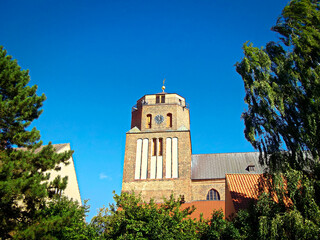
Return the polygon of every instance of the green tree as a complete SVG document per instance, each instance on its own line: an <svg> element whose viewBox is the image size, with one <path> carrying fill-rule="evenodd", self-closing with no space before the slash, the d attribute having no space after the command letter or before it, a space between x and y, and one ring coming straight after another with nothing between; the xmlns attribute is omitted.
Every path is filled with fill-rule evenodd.
<svg viewBox="0 0 320 240"><path fill-rule="evenodd" d="M78 203L68 199L65 197L56 197L49 202L46 208L41 211L38 211L33 220L31 224L26 228L24 227L14 235L14 239L54 239L61 240L59 239L74 240L91 240L98 239L98 231L91 224L87 224L84 220L89 209L88 205L80 206Z"/></svg>
<svg viewBox="0 0 320 240"><path fill-rule="evenodd" d="M213 211L211 219L208 223L208 224L201 234L201 239L206 240L222 240L241 239L241 236L237 228L235 228L233 223L224 219L224 216L222 211Z"/></svg>
<svg viewBox="0 0 320 240"><path fill-rule="evenodd" d="M242 116L245 123L245 136L260 153L261 163L267 164L269 172L260 180L260 196L257 204L247 211L240 212L233 221L242 236L248 239L318 239L320 235L320 195L320 166L319 161L320 139L320 22L319 1L311 0L292 0L284 9L281 16L272 30L279 34L281 40L277 43L270 42L263 48L258 48L246 43L243 48L245 56L240 63L236 63L236 69L243 79L246 93L245 100L248 105L248 109Z"/></svg>
<svg viewBox="0 0 320 240"><path fill-rule="evenodd" d="M7 55L6 51L0 46L0 238L5 239L17 236L31 226L45 224L39 219L52 205L51 199L55 198L66 185L66 179L57 179L52 182L48 182L50 175L47 170L59 170L58 164L63 163L67 164L72 152L68 152L57 154L51 143L46 146L42 146L39 131L34 128L30 130L29 127L33 120L38 118L42 112L41 107L46 97L43 93L40 97L36 94L37 86L28 86L30 79L27 70L21 70L16 60L12 60L12 57Z"/></svg>
<svg viewBox="0 0 320 240"><path fill-rule="evenodd" d="M243 48L245 56L240 63L236 63L236 69L243 79L246 93L245 100L248 105L248 109L242 116L245 123L245 137L254 147L262 152L261 158L262 162L267 164L271 170L283 169L288 163L291 168L300 170L313 165L314 160L319 161L320 141L320 32L320 22L319 1L313 0L293 0L284 9L281 16L272 30L280 35L280 43L270 42L263 48L258 48L246 43Z"/></svg>
<svg viewBox="0 0 320 240"><path fill-rule="evenodd" d="M232 223L234 227L238 230L238 234L240 235L240 239L246 239L251 240L259 239L257 235L257 231L259 225L257 224L258 220L257 216L254 212L254 208L253 204L251 204L248 209L243 209L237 212L236 216L232 219Z"/></svg>
<svg viewBox="0 0 320 240"><path fill-rule="evenodd" d="M257 203L246 210L240 211L233 220L234 227L238 229L243 239L319 239L320 235L320 210L319 205L315 199L315 191L314 187L317 180L306 175L301 171L289 169L283 173L271 174L267 175L260 182L260 195Z"/></svg>
<svg viewBox="0 0 320 240"><path fill-rule="evenodd" d="M152 199L149 203L142 201L141 197L134 194L124 193L114 196L115 204L110 205L110 209L105 208L101 209L97 216L94 217L92 221L93 225L98 229L102 239L200 239L200 235L208 225L205 221L197 221L188 217L195 210L192 208L180 209L181 204L178 200L174 200L173 196L161 204L156 204Z"/></svg>

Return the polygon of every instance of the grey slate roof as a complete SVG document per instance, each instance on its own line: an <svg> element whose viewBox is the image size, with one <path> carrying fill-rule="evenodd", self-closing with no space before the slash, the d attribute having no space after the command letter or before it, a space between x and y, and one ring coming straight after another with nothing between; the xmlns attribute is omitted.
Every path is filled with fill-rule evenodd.
<svg viewBox="0 0 320 240"><path fill-rule="evenodd" d="M264 167L259 164L259 152L247 152L243 153L231 153L209 154L192 154L191 177L192 180L213 179L225 178L225 174L228 173L263 173ZM249 171L248 166L254 165L254 171Z"/></svg>

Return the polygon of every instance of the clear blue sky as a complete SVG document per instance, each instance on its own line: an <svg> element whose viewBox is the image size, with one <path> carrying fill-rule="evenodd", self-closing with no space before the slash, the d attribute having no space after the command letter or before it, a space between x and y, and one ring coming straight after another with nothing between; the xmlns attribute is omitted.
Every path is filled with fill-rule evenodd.
<svg viewBox="0 0 320 240"><path fill-rule="evenodd" d="M16 59L22 68L30 70L31 84L38 84L38 94L45 93L47 97L43 107L44 112L34 124L40 131L44 143L70 143L74 152L74 160L82 199L88 199L91 206L90 218L97 213L97 209L112 202L112 190L120 194L125 144L125 134L130 128L131 108L139 98L146 94L161 92L162 78L166 78L166 92L182 94L190 105L192 148L193 154L206 153L237 152L254 151L244 137L244 125L240 117L245 108L243 83L241 77L236 73L234 64L243 57L242 48L243 43L249 40L259 47L271 40L277 40L276 34L270 31L288 0L228 0L141 1L53 0L2 0L0 19L0 44Z"/></svg>

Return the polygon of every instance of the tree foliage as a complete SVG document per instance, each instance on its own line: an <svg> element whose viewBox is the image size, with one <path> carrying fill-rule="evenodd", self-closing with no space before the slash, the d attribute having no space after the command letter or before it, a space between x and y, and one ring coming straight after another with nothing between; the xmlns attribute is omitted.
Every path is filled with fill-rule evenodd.
<svg viewBox="0 0 320 240"><path fill-rule="evenodd" d="M319 154L320 148L320 14L319 10L320 2L315 0L292 0L284 9L281 16L272 30L279 34L280 42L268 42L265 48L258 48L246 43L243 48L245 56L240 63L236 63L236 69L243 79L246 93L245 100L248 105L248 110L242 114L245 122L245 136L260 153L260 159L262 163L267 165L269 172L264 175L260 182L260 196L258 202L248 210L239 212L233 221L234 225L239 231L242 237L249 239L319 239L320 233L320 174Z"/></svg>
<svg viewBox="0 0 320 240"><path fill-rule="evenodd" d="M111 204L109 209L105 208L100 209L99 214L92 219L91 225L99 234L99 239L224 239L228 240L235 239L241 239L240 232L234 226L232 222L225 220L222 211L213 211L211 220L206 220L201 217L198 219L191 219L190 215L195 209L195 207L184 208L179 199L175 200L173 196L168 199L164 199L164 202L156 204L152 199L148 202L143 201L140 196L137 196L133 193L128 193L124 192L120 195L114 194L115 204Z"/></svg>
<svg viewBox="0 0 320 240"><path fill-rule="evenodd" d="M242 114L245 122L245 135L255 148L264 153L261 157L262 162L267 164L271 170L283 169L288 164L294 169L302 169L312 165L314 160L319 160L320 147L320 22L319 1L313 0L293 0L284 9L281 16L272 30L280 35L280 42L269 42L265 48L258 48L246 43L243 48L245 56L240 63L236 63L236 69L243 79L246 93L245 100L248 105L248 110Z"/></svg>
<svg viewBox="0 0 320 240"><path fill-rule="evenodd" d="M264 183L260 190L260 195L257 203L246 210L240 211L233 220L234 227L239 230L240 235L245 239L319 239L320 235L320 212L319 203L316 199L316 194L315 186L319 186L319 179L315 178L310 178L301 171L290 169L289 168L283 173L265 175L264 179L260 183ZM266 182L269 185L266 189Z"/></svg>
<svg viewBox="0 0 320 240"><path fill-rule="evenodd" d="M62 163L67 164L72 152L68 152L57 154L51 143L46 146L42 146L40 139L40 132L35 128L30 130L29 125L40 116L42 104L45 99L45 95L38 96L36 93L37 86L28 86L30 79L27 70L21 70L16 60L12 60L12 57L7 55L6 51L0 46L0 238L5 239L19 236L24 232L32 235L30 232L31 226L38 226L32 230L40 229L40 225L45 226L51 224L52 218L53 203L57 200L50 200L56 198L66 186L66 179L57 178L52 182L48 182L50 175L48 170L59 170L58 164Z"/></svg>
<svg viewBox="0 0 320 240"><path fill-rule="evenodd" d="M172 197L161 204L157 204L151 199L149 203L142 201L141 197L134 194L123 193L120 195L114 195L115 204L110 205L110 209L106 208L101 209L98 215L94 217L92 221L94 226L99 229L102 239L199 239L198 232L203 227L202 223L187 217L195 210L192 208L180 209L181 202Z"/></svg>
<svg viewBox="0 0 320 240"><path fill-rule="evenodd" d="M224 219L224 216L222 211L213 211L212 216L210 220L205 226L202 233L200 232L199 232L201 239L206 240L226 240L237 239L241 239L241 236L239 230L235 228L233 223Z"/></svg>
<svg viewBox="0 0 320 240"><path fill-rule="evenodd" d="M21 227L19 231L14 234L14 239L47 239L58 240L62 239L75 240L91 240L98 239L98 233L95 228L91 225L85 222L85 218L89 208L87 205L81 206L77 203L62 196L56 197L48 203L47 207L38 212L33 216L33 220L31 224L26 227Z"/></svg>

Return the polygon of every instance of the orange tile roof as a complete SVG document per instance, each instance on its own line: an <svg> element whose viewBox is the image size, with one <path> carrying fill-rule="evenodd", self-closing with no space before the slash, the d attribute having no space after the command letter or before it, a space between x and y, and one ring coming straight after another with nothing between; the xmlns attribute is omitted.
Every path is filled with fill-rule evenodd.
<svg viewBox="0 0 320 240"><path fill-rule="evenodd" d="M236 213L239 209L241 209L248 208L250 201L256 201L258 198L258 181L262 174L226 174L226 183L230 192L232 201L234 205Z"/></svg>
<svg viewBox="0 0 320 240"><path fill-rule="evenodd" d="M198 220L200 219L200 215L201 213L203 214L203 218L209 220L211 217L213 210L222 210L224 214L225 212L225 201L195 201L191 202L184 203L181 205L181 209L186 209L184 208L195 206L196 209L195 210L190 216L191 220L192 219L196 218Z"/></svg>

